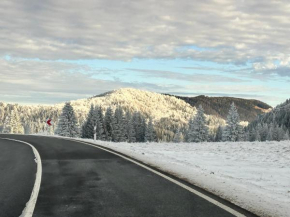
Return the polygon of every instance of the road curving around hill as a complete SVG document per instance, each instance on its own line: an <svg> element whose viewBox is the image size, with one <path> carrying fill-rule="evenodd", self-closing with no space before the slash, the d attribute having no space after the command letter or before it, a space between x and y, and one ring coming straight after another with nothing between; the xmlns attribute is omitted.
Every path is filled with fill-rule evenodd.
<svg viewBox="0 0 290 217"><path fill-rule="evenodd" d="M254 215L221 199L212 198L212 202L205 198L211 195L204 197L193 191L199 192L193 185L187 184L177 178L169 177L165 174L152 168L148 168L140 162L134 162L125 156L85 143L77 141L50 137L27 136L15 135L0 135L0 137L7 137L24 141L33 145L38 151L42 160L42 178L40 190L34 212L34 216L40 217L49 216L68 216L72 217L79 216L128 216L148 217L156 216L173 217L188 216L207 217L218 216L222 217L233 216L254 216ZM201 191L200 194L204 195Z"/></svg>

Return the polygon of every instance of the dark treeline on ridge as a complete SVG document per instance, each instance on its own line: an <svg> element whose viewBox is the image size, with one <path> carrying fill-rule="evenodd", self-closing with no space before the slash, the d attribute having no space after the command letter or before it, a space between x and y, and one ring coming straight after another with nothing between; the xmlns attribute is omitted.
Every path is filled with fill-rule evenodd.
<svg viewBox="0 0 290 217"><path fill-rule="evenodd" d="M214 115L226 119L228 114L228 109L233 102L234 102L239 112L241 122L242 121L247 121L249 122L254 121L257 115L263 114L267 111L271 109L272 107L265 103L258 100L252 100L239 98L229 97L211 97L200 95L201 96L192 97L174 96L183 100L188 103L192 106L197 107L200 105L203 107L205 114Z"/></svg>

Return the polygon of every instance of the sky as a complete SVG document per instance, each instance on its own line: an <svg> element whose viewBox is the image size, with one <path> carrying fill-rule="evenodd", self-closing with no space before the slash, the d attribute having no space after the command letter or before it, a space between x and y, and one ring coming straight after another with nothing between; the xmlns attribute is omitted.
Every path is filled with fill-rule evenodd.
<svg viewBox="0 0 290 217"><path fill-rule="evenodd" d="M274 106L290 98L290 2L285 0L202 0L141 0L137 1L123 0L61 0L0 0L0 101L24 104L51 104L94 96L112 90L127 87L186 96L206 95L211 96L228 96L260 100Z"/></svg>

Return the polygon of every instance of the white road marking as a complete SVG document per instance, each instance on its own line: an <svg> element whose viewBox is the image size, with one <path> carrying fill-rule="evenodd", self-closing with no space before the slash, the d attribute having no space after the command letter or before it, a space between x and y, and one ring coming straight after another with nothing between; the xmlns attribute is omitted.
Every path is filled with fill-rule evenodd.
<svg viewBox="0 0 290 217"><path fill-rule="evenodd" d="M100 149L118 156L146 169L164 178L181 187L197 195L202 198L219 207L234 215L238 217L246 217L246 216L227 206L198 191L182 183L151 168L138 162L131 159L122 155L107 149L100 147L97 146L92 143L88 142L85 142L73 139L63 138L58 138L61 139L69 140L85 144ZM54 137L52 138L56 138L58 137Z"/></svg>
<svg viewBox="0 0 290 217"><path fill-rule="evenodd" d="M36 148L32 145L26 142L18 140L7 138L2 138L4 139L18 142L23 143L30 146L31 147L33 151L35 156L35 160L37 164L37 168L36 177L34 185L30 199L26 204L26 206L21 215L19 216L22 217L32 217L40 189L42 173L42 167L41 158Z"/></svg>

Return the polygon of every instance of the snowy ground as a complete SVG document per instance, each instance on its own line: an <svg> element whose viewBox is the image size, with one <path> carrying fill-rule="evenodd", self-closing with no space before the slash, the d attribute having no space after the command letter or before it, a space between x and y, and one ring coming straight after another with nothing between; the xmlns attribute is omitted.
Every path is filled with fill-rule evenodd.
<svg viewBox="0 0 290 217"><path fill-rule="evenodd" d="M116 143L97 141L97 144L113 149L132 157L171 173L207 190L261 216L275 216L283 217L290 216L290 142L255 142L231 143L227 142L223 143L203 143L199 144L193 143L136 143L132 144L128 143Z"/></svg>

